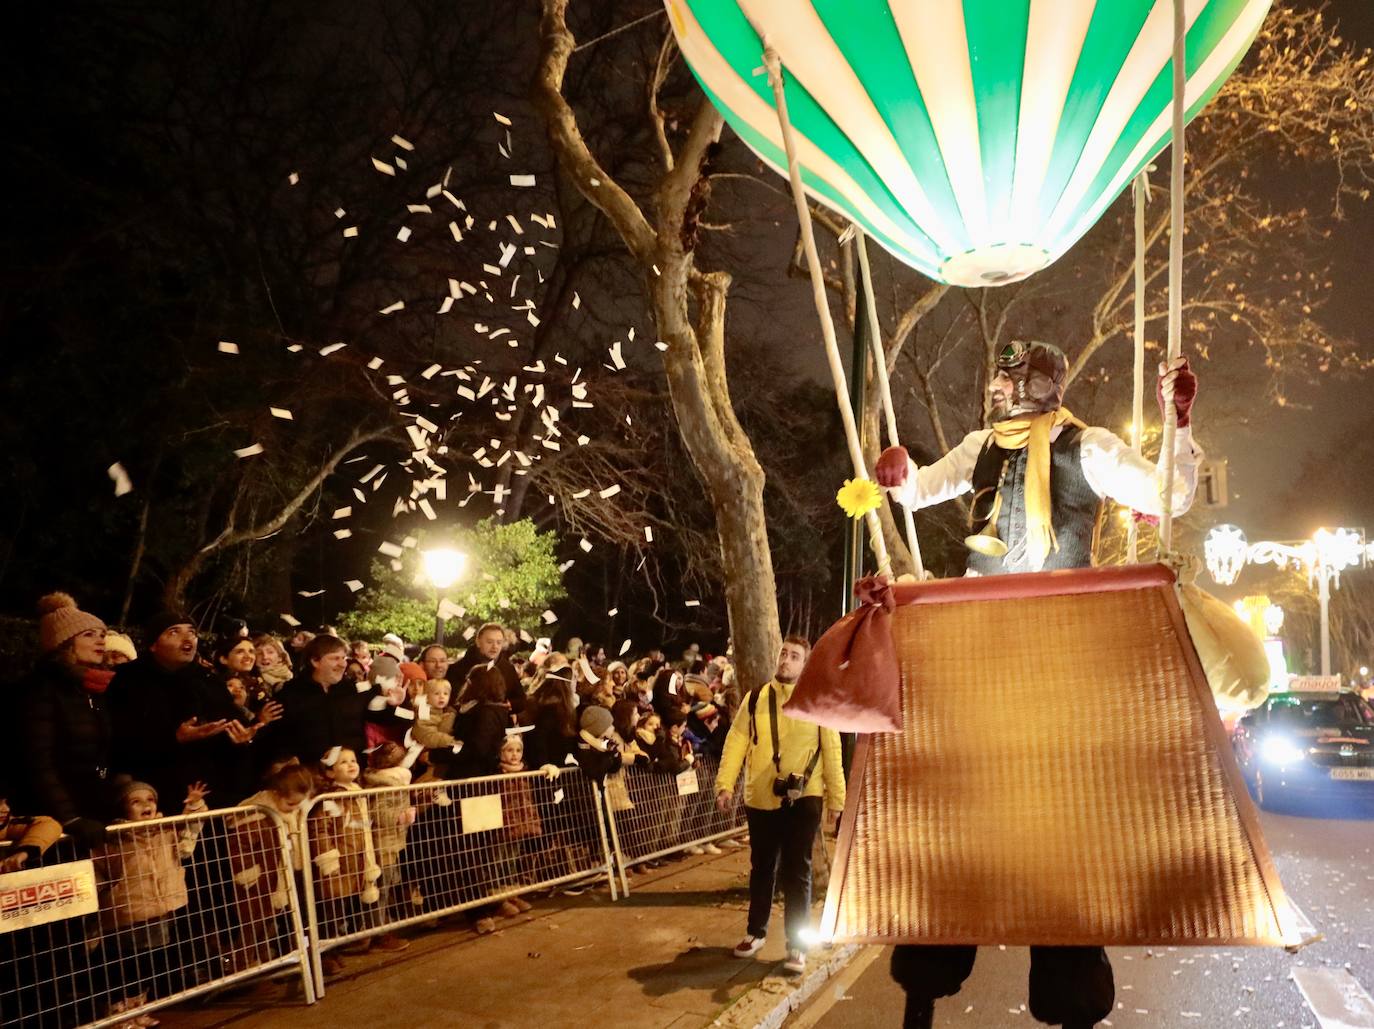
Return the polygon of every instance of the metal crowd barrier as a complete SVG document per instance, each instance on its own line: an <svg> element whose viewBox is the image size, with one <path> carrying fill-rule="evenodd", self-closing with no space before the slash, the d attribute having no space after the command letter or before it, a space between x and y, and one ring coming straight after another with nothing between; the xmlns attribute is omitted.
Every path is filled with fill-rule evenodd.
<svg viewBox="0 0 1374 1029"><path fill-rule="evenodd" d="M481 909L520 894L605 876L614 900L618 898L614 860L600 789L575 767L550 778L535 772L321 794L307 803L304 853L306 910L317 994L324 995L323 954L332 948L453 913Z"/></svg>
<svg viewBox="0 0 1374 1029"><path fill-rule="evenodd" d="M114 1025L244 980L292 969L299 971L307 1004L315 999L293 865L294 845L278 813L253 806L110 825L105 844L83 855L69 839L60 840L37 862L0 879L0 1013L0 1025L29 1027Z"/></svg>
<svg viewBox="0 0 1374 1029"><path fill-rule="evenodd" d="M605 877L613 900L627 890L626 868L747 831L739 788L725 813L715 806L716 760L705 756L680 776L631 766L603 790L574 767L550 779L538 772L323 794L308 800L290 825L274 810L248 806L111 826L106 844L83 858L65 837L35 865L0 879L0 1026L109 1026L250 979L291 970L300 973L307 1005L324 995L323 955L335 947L458 912L481 909L517 895Z"/></svg>
<svg viewBox="0 0 1374 1029"><path fill-rule="evenodd" d="M623 787L608 779L605 795L616 845L617 862L623 874L625 869L696 846L743 834L747 829L741 789L737 783L729 810L721 811L716 804L715 781L719 765L716 758L699 754L693 766L677 776L634 765L621 771Z"/></svg>

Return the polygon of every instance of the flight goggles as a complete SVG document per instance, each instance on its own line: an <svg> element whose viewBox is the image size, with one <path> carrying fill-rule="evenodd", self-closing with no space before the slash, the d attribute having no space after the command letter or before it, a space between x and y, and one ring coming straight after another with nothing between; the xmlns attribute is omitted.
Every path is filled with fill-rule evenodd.
<svg viewBox="0 0 1374 1029"><path fill-rule="evenodd" d="M997 366L1002 369L1009 369L1021 366L1027 362L1030 350L1030 345L1024 341L1016 340L1007 344L999 351L996 361Z"/></svg>

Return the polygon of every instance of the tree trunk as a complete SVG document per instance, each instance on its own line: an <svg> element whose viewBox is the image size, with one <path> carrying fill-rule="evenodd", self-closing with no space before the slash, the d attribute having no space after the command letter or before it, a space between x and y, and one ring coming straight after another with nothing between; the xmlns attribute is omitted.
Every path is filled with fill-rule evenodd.
<svg viewBox="0 0 1374 1029"><path fill-rule="evenodd" d="M664 356L670 398L684 445L713 504L722 559L721 570L739 678L747 688L766 682L774 673L780 637L776 590L763 501L764 473L730 403L724 354L726 298L731 278L723 272L702 273L694 267L695 240L710 186L704 162L724 123L719 113L703 99L679 152L653 191L655 222L652 226L636 202L593 157L561 88L574 41L565 21L567 0L543 0L540 60L533 99L544 117L551 145L570 181L610 219L630 253L644 270L660 339L669 344Z"/></svg>

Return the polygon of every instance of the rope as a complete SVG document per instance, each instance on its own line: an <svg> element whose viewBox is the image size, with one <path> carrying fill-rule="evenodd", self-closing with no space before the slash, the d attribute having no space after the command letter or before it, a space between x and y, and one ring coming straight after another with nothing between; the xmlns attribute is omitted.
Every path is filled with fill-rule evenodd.
<svg viewBox="0 0 1374 1029"><path fill-rule="evenodd" d="M1143 170L1135 179L1133 187L1135 226L1134 352L1133 369L1132 444L1137 455L1142 453L1144 391L1144 375L1145 353L1144 340L1145 318L1145 207L1148 197L1148 172ZM1138 524L1133 517L1128 525L1128 556L1131 563L1138 563Z"/></svg>
<svg viewBox="0 0 1374 1029"><path fill-rule="evenodd" d="M868 476L825 289L824 275L816 246L813 228L803 186L793 130L788 117L780 59L777 53L765 40L764 61L774 96L779 123L786 153L789 177L813 290L813 295L855 477L864 479ZM891 576L891 565L877 512L871 510L866 516L871 544L877 558L879 575Z"/></svg>
<svg viewBox="0 0 1374 1029"><path fill-rule="evenodd" d="M1186 81L1185 48L1187 26L1184 0L1173 0L1174 41L1172 62L1173 87L1170 198L1171 203L1170 224L1168 337L1167 363L1171 363L1181 354L1184 196L1183 188L1185 145L1184 128ZM1164 418L1162 446L1165 463L1158 550L1161 556L1172 550L1173 510L1173 489L1175 478L1174 446L1177 428L1177 413L1174 407L1172 387L1164 389Z"/></svg>
<svg viewBox="0 0 1374 1029"><path fill-rule="evenodd" d="M863 292L869 323L869 336L873 352L877 378L886 422L890 446L900 446L896 415L891 393L886 356L882 343L871 274L866 247L866 236L858 226L854 225L855 239L859 260ZM904 515L906 540L911 554L915 574L918 580L925 580L925 573L912 510L905 505L900 505Z"/></svg>
<svg viewBox="0 0 1374 1029"><path fill-rule="evenodd" d="M643 16L575 46L571 52L575 53L628 30L644 22L660 16L666 13L666 9L653 11Z"/></svg>

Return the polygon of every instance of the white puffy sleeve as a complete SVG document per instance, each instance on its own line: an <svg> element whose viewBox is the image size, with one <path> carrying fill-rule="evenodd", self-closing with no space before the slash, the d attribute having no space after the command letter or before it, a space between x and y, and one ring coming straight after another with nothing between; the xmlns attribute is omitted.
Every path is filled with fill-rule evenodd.
<svg viewBox="0 0 1374 1029"><path fill-rule="evenodd" d="M1144 514L1157 516L1162 515L1163 455L1158 465L1152 466L1124 441L1109 430L1099 427L1088 427L1081 434L1080 453L1084 475L1096 493ZM1173 486L1172 514L1176 517L1186 513L1193 501L1197 485L1198 468L1205 454L1192 440L1190 427L1180 427L1175 437L1175 474Z"/></svg>
<svg viewBox="0 0 1374 1029"><path fill-rule="evenodd" d="M913 462L909 462L908 474L903 486L887 491L894 500L913 510L935 505L954 498L971 490L973 473L977 460L991 433L991 429L981 429L970 433L955 447L938 460L927 466L919 468Z"/></svg>

